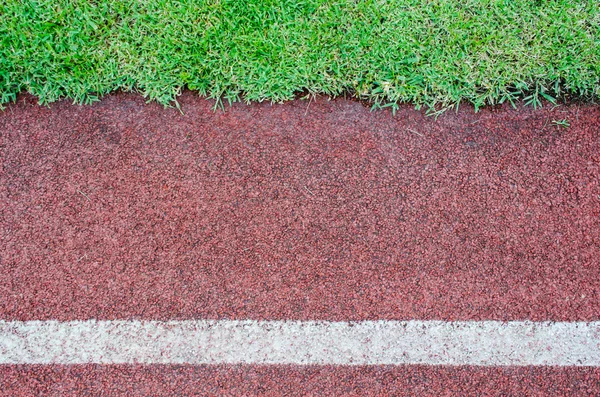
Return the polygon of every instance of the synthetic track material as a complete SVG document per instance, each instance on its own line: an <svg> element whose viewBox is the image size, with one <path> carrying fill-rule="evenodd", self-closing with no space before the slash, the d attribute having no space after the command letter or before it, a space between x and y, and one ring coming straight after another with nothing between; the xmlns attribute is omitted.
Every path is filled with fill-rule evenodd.
<svg viewBox="0 0 600 397"><path fill-rule="evenodd" d="M26 95L0 115L0 320L171 319L348 320L487 320L592 321L600 319L600 107L582 106L483 110L476 114L466 108L440 116L437 120L405 106L394 116L386 111L372 113L358 103L342 100L295 101L282 105L237 105L214 114L211 103L187 93L180 98L182 112L148 104L135 95L116 94L95 105L81 107L62 102L45 108ZM0 366L1 395L118 394L122 395L225 394L346 394L599 395L600 374L597 368L366 367L212 366L52 366ZM567 119L568 129L555 123Z"/></svg>
<svg viewBox="0 0 600 397"><path fill-rule="evenodd" d="M304 367L292 366L164 366L160 365L144 366L116 365L111 366L87 365L83 366L14 366L0 368L4 381L0 396L79 396L83 395L102 396L255 396L515 396L600 396L600 368L551 368L545 367L503 368L407 366L392 367L382 366L367 367L327 366Z"/></svg>
<svg viewBox="0 0 600 397"><path fill-rule="evenodd" d="M468 109L444 114L436 120L405 106L393 118L390 111L371 112L360 104L342 100L297 101L281 105L239 105L214 113L211 104L188 93L180 98L182 114L131 95L114 95L92 106L81 107L62 102L45 109L26 96L0 115L0 195L1 271L0 318L8 320L79 319L319 319L333 321L393 319L584 321L600 319L600 108L579 106L513 110L506 108L474 114ZM567 119L572 126L563 128L552 121Z"/></svg>

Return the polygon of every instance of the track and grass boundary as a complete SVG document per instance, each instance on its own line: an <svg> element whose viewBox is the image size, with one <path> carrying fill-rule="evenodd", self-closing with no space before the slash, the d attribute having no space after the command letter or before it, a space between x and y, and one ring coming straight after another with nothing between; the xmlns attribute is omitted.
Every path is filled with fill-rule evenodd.
<svg viewBox="0 0 600 397"><path fill-rule="evenodd" d="M115 0L1 0L0 5L0 105L13 101L18 93L26 91L36 95L45 104L67 96L80 103L89 103L114 90L138 91L148 98L169 105L185 87L197 91L202 95L228 101L281 101L294 98L299 93L337 95L348 93L379 106L394 106L404 101L440 110L466 101L477 107L518 100L537 106L544 100L554 101L577 97L595 100L600 96L600 7L595 0L469 0L457 2L452 0Z"/></svg>

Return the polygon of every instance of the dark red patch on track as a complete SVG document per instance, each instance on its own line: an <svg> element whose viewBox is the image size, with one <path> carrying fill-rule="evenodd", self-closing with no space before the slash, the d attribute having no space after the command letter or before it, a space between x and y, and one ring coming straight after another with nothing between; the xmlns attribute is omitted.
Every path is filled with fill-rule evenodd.
<svg viewBox="0 0 600 397"><path fill-rule="evenodd" d="M89 395L116 396L153 396L230 395L251 396L255 395L370 396L451 396L586 396L600 395L600 368L553 368L535 367L511 368L435 367L422 366L378 367L344 367L238 366L89 366L22 366L0 367L0 376L3 380L0 396L78 396Z"/></svg>
<svg viewBox="0 0 600 397"><path fill-rule="evenodd" d="M282 105L239 105L214 114L210 103L187 93L180 98L183 114L123 93L83 108L62 101L48 108L35 105L30 96L0 114L0 262L0 319L128 319L218 318L355 320L366 319L471 319L594 320L600 318L600 110L598 106L485 110L477 114L468 109L444 114L436 121L409 107L402 107L394 118L390 112L370 112L358 103L341 100L296 101ZM568 130L552 122L563 118L570 121Z"/></svg>

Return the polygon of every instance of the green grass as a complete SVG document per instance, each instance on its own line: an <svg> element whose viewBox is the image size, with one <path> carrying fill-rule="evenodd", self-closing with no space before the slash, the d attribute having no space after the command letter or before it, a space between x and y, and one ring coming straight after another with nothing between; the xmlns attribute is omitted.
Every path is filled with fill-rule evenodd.
<svg viewBox="0 0 600 397"><path fill-rule="evenodd" d="M68 96L79 103L88 103L113 90L136 90L149 99L169 105L185 87L197 91L202 95L222 100L281 101L292 99L299 93L337 95L348 93L379 106L393 106L405 101L438 110L468 101L477 107L522 99L538 107L543 99L554 101L574 97L596 100L600 95L600 6L596 0L206 0L0 0L0 105L15 100L17 94L26 91L38 96L43 104Z"/></svg>

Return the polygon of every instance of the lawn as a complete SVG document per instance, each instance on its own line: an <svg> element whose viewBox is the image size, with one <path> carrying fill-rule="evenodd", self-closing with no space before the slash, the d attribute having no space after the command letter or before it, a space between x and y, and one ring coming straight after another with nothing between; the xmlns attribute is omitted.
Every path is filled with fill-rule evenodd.
<svg viewBox="0 0 600 397"><path fill-rule="evenodd" d="M377 0L0 0L0 106L14 100L19 92L31 92L45 104L67 96L80 103L89 103L114 90L135 90L151 100L171 105L183 88L195 90L201 95L225 101L282 101L309 94L350 95L371 102L375 107L392 106L405 102L440 110L466 101L478 107L520 100L538 107L543 99L554 102L576 97L591 101L600 97L600 7L597 0Z"/></svg>

